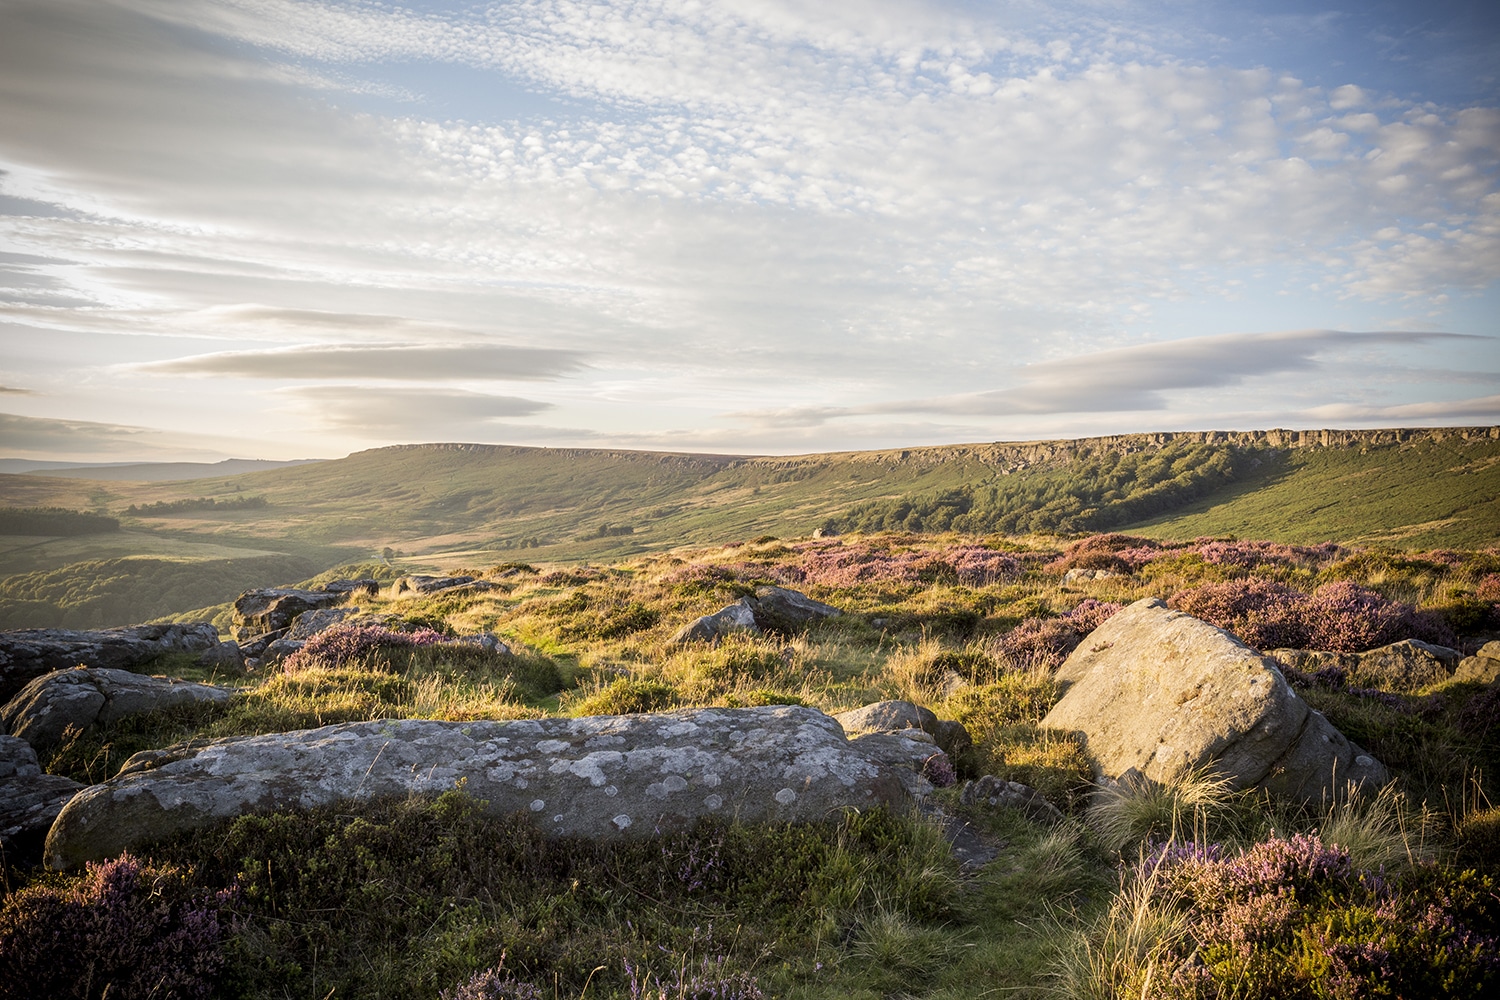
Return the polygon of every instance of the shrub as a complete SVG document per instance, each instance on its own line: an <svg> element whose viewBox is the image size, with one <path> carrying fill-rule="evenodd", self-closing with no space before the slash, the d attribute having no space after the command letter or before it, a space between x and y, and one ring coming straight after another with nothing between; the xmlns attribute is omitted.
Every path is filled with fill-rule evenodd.
<svg viewBox="0 0 1500 1000"><path fill-rule="evenodd" d="M631 1000L765 1000L765 995L759 987L756 977L748 973L726 971L724 958L720 957L716 962L704 959L696 972L689 973L682 967L678 967L671 978L664 983L660 977L635 968L627 961L624 966L628 974Z"/></svg>
<svg viewBox="0 0 1500 1000"><path fill-rule="evenodd" d="M1247 644L1259 649L1302 647L1308 643L1307 631L1297 611L1305 596L1282 583L1254 578L1207 584L1175 594L1168 602L1171 607L1233 632Z"/></svg>
<svg viewBox="0 0 1500 1000"><path fill-rule="evenodd" d="M476 973L462 985L440 993L440 1000L543 1000L543 992L533 984L519 981L503 972L504 955L496 966Z"/></svg>
<svg viewBox="0 0 1500 1000"><path fill-rule="evenodd" d="M296 671L316 664L336 668L361 660L377 651L392 649L408 649L439 644L448 638L441 633L427 628L410 633L394 631L383 625L338 625L314 636L283 662L283 671Z"/></svg>
<svg viewBox="0 0 1500 1000"><path fill-rule="evenodd" d="M1105 622L1123 606L1117 603L1101 602L1090 597L1070 611L1056 618L1029 618L1000 638L995 645L996 651L1012 664L1018 666L1043 665L1054 668L1060 665L1087 635Z"/></svg>
<svg viewBox="0 0 1500 1000"><path fill-rule="evenodd" d="M669 684L645 679L619 678L609 686L582 700L575 708L575 714L582 716L599 715L616 715L653 712L673 707L679 703L680 699L677 689Z"/></svg>
<svg viewBox="0 0 1500 1000"><path fill-rule="evenodd" d="M1500 896L1488 877L1419 864L1395 877L1355 867L1345 849L1327 845L1316 836L1296 835L1289 839L1273 838L1227 859L1216 846L1170 845L1142 865L1136 880L1154 879L1152 894L1158 906L1185 914L1182 933L1161 948L1160 996L1178 998L1232 995L1250 1000L1295 996L1366 997L1395 996L1477 996L1500 986Z"/></svg>
<svg viewBox="0 0 1500 1000"><path fill-rule="evenodd" d="M218 909L234 895L229 889L216 895L200 894L179 869L170 866L154 867L124 853L116 860L89 864L83 875L70 885L41 883L15 892L0 910L0 999L25 1000L36 997L124 1000L139 998L207 998L224 963L221 947L226 929L220 922Z"/></svg>

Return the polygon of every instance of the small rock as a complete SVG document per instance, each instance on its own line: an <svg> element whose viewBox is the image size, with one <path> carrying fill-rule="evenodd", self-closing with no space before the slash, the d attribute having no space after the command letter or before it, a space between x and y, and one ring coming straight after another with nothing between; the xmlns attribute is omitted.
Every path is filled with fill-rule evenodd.
<svg viewBox="0 0 1500 1000"><path fill-rule="evenodd" d="M762 634L756 621L754 608L748 598L744 598L711 615L703 616L691 622L678 631L671 640L673 646L695 641L714 642L733 632L746 632L756 635Z"/></svg>
<svg viewBox="0 0 1500 1000"><path fill-rule="evenodd" d="M1119 575L1113 571L1105 569L1094 569L1074 568L1066 571L1063 577L1063 583L1083 582L1107 579Z"/></svg>
<svg viewBox="0 0 1500 1000"><path fill-rule="evenodd" d="M960 800L964 805L1017 810L1036 822L1051 824L1064 820L1063 814L1035 789L1022 783L1010 781L993 775L986 775L977 780L966 782L960 794Z"/></svg>
<svg viewBox="0 0 1500 1000"><path fill-rule="evenodd" d="M35 679L0 709L0 718L10 733L39 750L49 749L62 741L65 729L72 726L85 731L95 725L182 705L227 702L234 692L227 688L106 668L76 668L54 672Z"/></svg>
<svg viewBox="0 0 1500 1000"><path fill-rule="evenodd" d="M834 607L812 599L794 590L772 586L762 586L757 589L753 606L756 623L764 630L788 633L796 631L813 622L841 615L841 611Z"/></svg>
<svg viewBox="0 0 1500 1000"><path fill-rule="evenodd" d="M394 596L417 594L428 594L463 587L473 590L489 590L494 588L494 584L466 575L444 577L416 574L397 579L391 588Z"/></svg>
<svg viewBox="0 0 1500 1000"><path fill-rule="evenodd" d="M510 655L512 651L508 644L492 633L484 632L473 635L460 637L451 643L457 645L476 646L488 652L500 655Z"/></svg>
<svg viewBox="0 0 1500 1000"><path fill-rule="evenodd" d="M1454 679L1460 681L1490 684L1500 677L1500 641L1487 642L1474 656L1464 658L1459 664L1454 674Z"/></svg>
<svg viewBox="0 0 1500 1000"><path fill-rule="evenodd" d="M0 839L12 863L34 854L55 818L83 785L65 777L43 774L34 748L26 741L17 737L0 735Z"/></svg>
<svg viewBox="0 0 1500 1000"><path fill-rule="evenodd" d="M281 662L302 648L307 641L288 638L279 638L267 644L258 659L257 668L266 668Z"/></svg>
<svg viewBox="0 0 1500 1000"><path fill-rule="evenodd" d="M380 585L377 580L366 578L361 579L342 579L331 581L322 585L319 590L329 593L342 594L350 597L360 595L375 597L379 593Z"/></svg>
<svg viewBox="0 0 1500 1000"><path fill-rule="evenodd" d="M359 612L357 608L338 607L311 610L298 615L284 638L292 640L306 640L338 624Z"/></svg>
<svg viewBox="0 0 1500 1000"><path fill-rule="evenodd" d="M972 740L964 725L954 720L940 720L929 710L905 701L886 701L872 704L833 716L849 734L868 733L880 733L908 730L916 730L929 734L936 744L951 758L958 758L964 750L972 746Z"/></svg>

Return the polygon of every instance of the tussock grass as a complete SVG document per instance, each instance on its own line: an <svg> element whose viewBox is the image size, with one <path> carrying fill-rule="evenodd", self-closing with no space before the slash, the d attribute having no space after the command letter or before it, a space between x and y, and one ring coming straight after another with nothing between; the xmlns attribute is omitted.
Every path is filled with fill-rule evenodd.
<svg viewBox="0 0 1500 1000"><path fill-rule="evenodd" d="M1189 770L1160 782L1136 775L1099 788L1093 793L1087 820L1107 848L1116 852L1151 840L1170 841L1186 839L1202 842L1212 838L1219 816L1227 811L1233 798L1232 779L1205 769Z"/></svg>

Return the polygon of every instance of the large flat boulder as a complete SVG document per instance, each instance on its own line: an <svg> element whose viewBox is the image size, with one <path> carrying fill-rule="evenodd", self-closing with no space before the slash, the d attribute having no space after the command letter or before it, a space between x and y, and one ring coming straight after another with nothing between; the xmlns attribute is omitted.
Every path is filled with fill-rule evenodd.
<svg viewBox="0 0 1500 1000"><path fill-rule="evenodd" d="M28 856L34 851L63 807L84 786L67 778L42 773L34 747L19 738L0 735L0 842L15 863L17 851Z"/></svg>
<svg viewBox="0 0 1500 1000"><path fill-rule="evenodd" d="M209 623L193 624L141 625L90 631L39 629L0 632L0 701L7 700L34 678L53 671L78 665L129 670L146 664L168 653L193 652L210 659L220 654L220 642L216 629Z"/></svg>
<svg viewBox="0 0 1500 1000"><path fill-rule="evenodd" d="M1342 736L1321 714L1311 710L1288 685L1273 660L1251 649L1227 632L1169 607L1157 599L1144 599L1120 611L1082 641L1056 674L1067 691L1040 724L1046 729L1080 733L1100 773L1116 779L1132 769L1155 781L1166 781L1190 769L1210 767L1231 779L1235 787L1259 786L1308 802L1338 796L1350 782L1382 784L1389 776L1381 764Z"/></svg>
<svg viewBox="0 0 1500 1000"><path fill-rule="evenodd" d="M0 709L0 727L39 750L50 749L62 741L69 726L84 730L130 716L195 704L223 704L234 694L229 688L108 668L75 668L53 672L33 680Z"/></svg>
<svg viewBox="0 0 1500 1000"><path fill-rule="evenodd" d="M65 868L243 813L394 795L442 793L461 784L493 814L525 811L549 834L609 838L682 828L705 816L733 817L747 822L813 820L845 808L911 804L932 789L915 769L936 750L902 739L902 757L882 742L848 741L838 723L818 710L797 705L744 709L700 709L668 713L502 722L380 721L185 745L134 755L114 778L85 790L62 811L47 837L46 856L51 867Z"/></svg>

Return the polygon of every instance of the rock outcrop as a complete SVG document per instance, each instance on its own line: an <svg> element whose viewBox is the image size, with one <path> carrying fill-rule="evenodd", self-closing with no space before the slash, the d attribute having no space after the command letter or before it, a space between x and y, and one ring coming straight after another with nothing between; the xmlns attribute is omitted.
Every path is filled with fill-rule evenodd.
<svg viewBox="0 0 1500 1000"><path fill-rule="evenodd" d="M1479 649L1476 655L1464 658L1455 670L1454 679L1461 681L1480 683L1491 683L1500 678L1500 641L1490 641Z"/></svg>
<svg viewBox="0 0 1500 1000"><path fill-rule="evenodd" d="M885 701L868 705L833 716L849 735L897 732L913 729L928 733L937 745L950 757L957 757L972 745L972 739L963 724L953 720L941 720L931 711L906 701Z"/></svg>
<svg viewBox="0 0 1500 1000"><path fill-rule="evenodd" d="M397 579L392 586L392 596L423 595L458 588L473 590L493 590L494 584L466 575L442 577L426 575L409 575Z"/></svg>
<svg viewBox="0 0 1500 1000"><path fill-rule="evenodd" d="M0 701L7 700L34 678L57 670L79 666L131 670L170 653L193 652L206 661L236 660L239 652L221 648L217 632L211 624L142 625L89 631L38 629L0 632Z"/></svg>
<svg viewBox="0 0 1500 1000"><path fill-rule="evenodd" d="M49 749L62 741L65 730L72 725L81 730L131 716L192 704L221 704L229 700L233 692L228 688L107 668L74 668L56 671L33 680L0 709L0 727L39 750Z"/></svg>
<svg viewBox="0 0 1500 1000"><path fill-rule="evenodd" d="M771 586L761 586L753 597L745 597L713 614L700 617L687 624L673 636L672 644L681 644L696 641L714 642L735 631L757 634L767 631L789 634L801 630L813 622L840 615L839 609L812 599L794 590Z"/></svg>
<svg viewBox="0 0 1500 1000"><path fill-rule="evenodd" d="M1399 692L1410 692L1451 677L1463 656L1460 651L1418 640L1409 639L1360 653L1347 653L1294 649L1277 649L1266 652L1282 665L1309 674L1332 668L1340 669L1350 685Z"/></svg>
<svg viewBox="0 0 1500 1000"><path fill-rule="evenodd" d="M310 590L295 588L260 588L243 593L234 603L236 628L235 637L242 642L253 641L263 636L283 633L291 627L295 619L306 612L346 603L352 591L318 589Z"/></svg>
<svg viewBox="0 0 1500 1000"><path fill-rule="evenodd" d="M439 793L460 785L495 814L525 811L549 834L609 838L682 828L705 816L735 817L743 821L813 820L843 808L914 804L932 788L911 766L892 766L892 747L847 740L836 720L801 705L746 709L700 709L661 714L489 722L389 721L348 724L290 733L216 740L135 754L114 778L81 792L59 815L47 837L46 859L54 868L66 868L242 813L392 795ZM907 763L925 760L934 749L902 738Z"/></svg>
<svg viewBox="0 0 1500 1000"><path fill-rule="evenodd" d="M31 745L18 737L0 735L0 841L15 862L15 851L28 855L37 847L59 813L71 798L84 786L67 778L42 773L35 751Z"/></svg>
<svg viewBox="0 0 1500 1000"><path fill-rule="evenodd" d="M1235 787L1259 786L1292 798L1313 802L1339 795L1348 785L1381 784L1389 778L1383 765L1346 739L1321 714L1311 710L1288 685L1273 660L1249 648L1227 632L1147 598L1120 611L1083 640L1058 671L1057 679L1068 686L1065 694L1042 721L1043 729L1080 733L1100 773L1114 779L1133 769L1153 780L1166 781L1190 769L1210 767L1231 778Z"/></svg>
<svg viewBox="0 0 1500 1000"><path fill-rule="evenodd" d="M347 607L317 609L304 612L297 617L283 638L292 641L304 641L343 622L357 613L358 609Z"/></svg>

